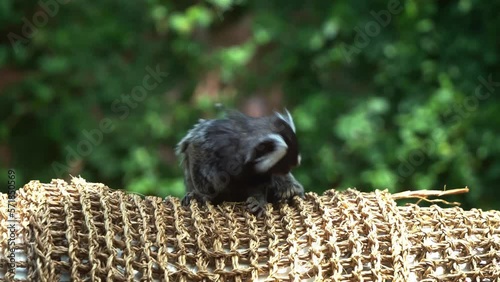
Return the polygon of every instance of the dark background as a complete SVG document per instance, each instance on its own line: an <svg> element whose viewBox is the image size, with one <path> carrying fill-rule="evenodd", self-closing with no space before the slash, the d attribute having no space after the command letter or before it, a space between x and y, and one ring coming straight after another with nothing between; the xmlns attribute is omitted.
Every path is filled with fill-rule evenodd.
<svg viewBox="0 0 500 282"><path fill-rule="evenodd" d="M500 107L498 95L500 91L499 52L500 2L472 0L448 1L270 1L266 0L248 1L216 0L208 1L77 1L54 0L30 1L2 0L0 6L0 133L1 191L7 191L7 168L15 169L17 188L34 179L42 181L80 175L92 182L102 182L113 188L155 195L183 195L182 173L173 151L176 144L199 118L217 117L216 103L240 109L254 116L287 107L294 116L301 145L303 165L294 171L309 192L354 187L361 190L386 189L392 192L408 190L471 187L469 194L445 199L461 201L466 208L499 209L498 185L500 178Z"/></svg>

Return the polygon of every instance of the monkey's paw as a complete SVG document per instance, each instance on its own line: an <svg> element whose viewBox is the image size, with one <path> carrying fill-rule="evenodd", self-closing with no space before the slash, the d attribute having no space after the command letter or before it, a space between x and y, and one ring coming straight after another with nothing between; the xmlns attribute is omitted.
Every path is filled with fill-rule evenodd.
<svg viewBox="0 0 500 282"><path fill-rule="evenodd" d="M263 199L259 200L254 197L250 197L246 200L246 204L249 211L258 217L262 216L263 213L265 209L265 206L267 202L264 200Z"/></svg>
<svg viewBox="0 0 500 282"><path fill-rule="evenodd" d="M181 201L181 204L184 206L189 206L192 199L194 199L199 203L203 205L208 199L205 197L194 192L188 192Z"/></svg>
<svg viewBox="0 0 500 282"><path fill-rule="evenodd" d="M181 201L181 204L184 206L188 206L193 198L194 198L194 194L195 193L190 192L186 193L186 194Z"/></svg>
<svg viewBox="0 0 500 282"><path fill-rule="evenodd" d="M302 185L298 182L297 181L293 181L287 182L289 181L282 183L283 184L278 187L276 187L275 192L275 198L279 201L286 201L290 200L295 196L299 196L300 198L304 198L304 189Z"/></svg>

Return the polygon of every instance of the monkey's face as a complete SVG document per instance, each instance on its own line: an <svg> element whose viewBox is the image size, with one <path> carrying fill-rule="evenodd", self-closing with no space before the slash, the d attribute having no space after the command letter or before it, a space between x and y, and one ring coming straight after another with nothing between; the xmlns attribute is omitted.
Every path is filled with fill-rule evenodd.
<svg viewBox="0 0 500 282"><path fill-rule="evenodd" d="M295 133L293 128L286 122L283 122L280 118L277 122L277 128L280 129L277 133L281 136L287 145L286 155L278 161L275 166L272 167L270 171L273 174L286 174L290 172L292 168L299 166L301 157L299 151L299 144Z"/></svg>
<svg viewBox="0 0 500 282"><path fill-rule="evenodd" d="M295 129L292 118L287 111L288 116L284 117L279 114L269 119L271 130L264 140L259 143L255 148L254 157L254 162L255 168L258 173L281 174L286 174L290 172L292 168L300 165L299 144L295 133Z"/></svg>

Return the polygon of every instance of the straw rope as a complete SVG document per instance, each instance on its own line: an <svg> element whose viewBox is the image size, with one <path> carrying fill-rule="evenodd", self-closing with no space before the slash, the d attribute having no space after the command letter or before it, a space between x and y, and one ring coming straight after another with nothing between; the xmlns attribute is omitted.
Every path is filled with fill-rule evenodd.
<svg viewBox="0 0 500 282"><path fill-rule="evenodd" d="M134 194L113 190L100 183L89 183L81 178L75 178L69 183L58 179L48 184L32 181L16 192L14 219L8 217L7 194L0 194L0 279L7 281L498 281L500 276L500 211L464 210L458 207L442 208L438 206L422 207L416 205L398 206L394 199L414 196L424 198L432 194L390 194L384 191L362 193L352 189L342 192L330 190L321 195L307 193L304 199L295 198L291 205L267 206L262 219L247 213L243 203L228 203L218 206L199 206L193 203L187 207L182 207L178 198L141 197ZM15 270L8 265L13 253L15 261Z"/></svg>

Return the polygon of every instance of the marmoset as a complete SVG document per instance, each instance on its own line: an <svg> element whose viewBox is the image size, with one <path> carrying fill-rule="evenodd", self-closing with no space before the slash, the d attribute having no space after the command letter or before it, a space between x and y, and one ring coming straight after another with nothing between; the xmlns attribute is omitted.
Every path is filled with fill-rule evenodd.
<svg viewBox="0 0 500 282"><path fill-rule="evenodd" d="M295 196L304 197L304 188L294 177L291 173L291 169L300 165L299 143L296 136L294 120L286 109L284 114L276 112L270 116L258 117L251 117L237 111L229 111L224 118L208 120L201 119L187 134L179 143L176 149L176 153L181 160L184 172L184 180L186 188L186 194L182 200L182 205L188 205L193 198L204 204L207 200L215 205L225 201L232 202L239 202L246 201L247 208L254 214L261 215L267 203L276 203L289 200Z"/></svg>

